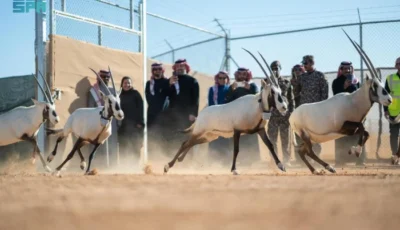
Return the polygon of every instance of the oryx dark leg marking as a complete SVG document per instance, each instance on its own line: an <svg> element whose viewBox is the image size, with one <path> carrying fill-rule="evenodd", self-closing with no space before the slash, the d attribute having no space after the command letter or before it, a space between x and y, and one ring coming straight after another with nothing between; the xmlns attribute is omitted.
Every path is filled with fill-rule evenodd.
<svg viewBox="0 0 400 230"><path fill-rule="evenodd" d="M100 145L101 144L97 143L95 145L94 143L94 148L91 153L89 157L89 161L88 166L86 172L87 174L90 170L91 164L93 159L95 155L96 150L97 150Z"/></svg>
<svg viewBox="0 0 400 230"><path fill-rule="evenodd" d="M57 138L55 147L52 152L51 154L53 157L56 156L57 151L59 143L64 139L64 136L61 136ZM52 159L50 159L50 155L47 159L48 162L51 162Z"/></svg>
<svg viewBox="0 0 400 230"><path fill-rule="evenodd" d="M312 144L309 135L304 132L303 131L301 136L304 142L304 147L306 151L306 154L314 160L321 165L326 169L333 173L337 172L325 162L318 157L315 153L312 148Z"/></svg>
<svg viewBox="0 0 400 230"><path fill-rule="evenodd" d="M258 133L261 138L266 146L267 146L273 157L276 164L282 171L286 171L284 167L281 163L275 152L274 147L270 140L269 139L265 130L265 128L263 128L259 130Z"/></svg>
<svg viewBox="0 0 400 230"><path fill-rule="evenodd" d="M357 122L345 121L340 131L339 132L346 135L350 136L354 135L359 134L359 136L358 145L362 147L364 146L366 142L369 138L369 133L366 131L364 126L363 123L359 122ZM351 154L351 148L349 151L349 154ZM356 156L359 157L359 154Z"/></svg>
<svg viewBox="0 0 400 230"><path fill-rule="evenodd" d="M85 160L83 155L80 148L79 150L78 148L78 153L80 157L81 162L83 162Z"/></svg>
<svg viewBox="0 0 400 230"><path fill-rule="evenodd" d="M61 165L56 168L57 171L60 171L63 166L73 157L77 149L81 148L83 144L83 139L79 138L75 143L72 150L71 151Z"/></svg>
<svg viewBox="0 0 400 230"><path fill-rule="evenodd" d="M236 130L235 129L233 137L234 143L234 150L232 166L231 171L232 172L236 170L236 161L239 151L239 143L241 132Z"/></svg>
<svg viewBox="0 0 400 230"><path fill-rule="evenodd" d="M315 172L315 168L309 163L305 156L306 152L307 154L310 149L311 149L312 152L312 147L310 139L309 139L304 132L305 131L301 131L301 133L300 137L303 141L301 148L299 151L299 153L300 157L312 173L313 173ZM308 142L307 140L308 139Z"/></svg>

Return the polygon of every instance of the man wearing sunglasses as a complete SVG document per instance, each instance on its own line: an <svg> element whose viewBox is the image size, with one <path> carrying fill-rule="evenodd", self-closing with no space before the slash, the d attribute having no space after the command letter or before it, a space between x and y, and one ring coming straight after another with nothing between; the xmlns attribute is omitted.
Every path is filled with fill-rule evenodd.
<svg viewBox="0 0 400 230"><path fill-rule="evenodd" d="M306 72L299 76L294 86L295 90L300 93L299 106L303 104L319 102L328 99L329 90L329 86L328 81L324 74L314 68L314 64L315 64L313 55L304 55L303 58L302 63ZM314 144L313 147L315 154L319 155L322 149L320 144Z"/></svg>
<svg viewBox="0 0 400 230"><path fill-rule="evenodd" d="M270 66L276 77L283 96L286 100L288 105L288 111L284 117L277 109L272 111L270 119L268 123L268 136L273 144L275 150L277 149L276 142L277 144L278 133L279 131L280 135L281 143L283 155L283 163L290 167L290 158L289 143L290 129L289 118L294 109L294 99L292 87L289 80L283 78L280 74L281 69L281 65L279 61L273 61Z"/></svg>
<svg viewBox="0 0 400 230"><path fill-rule="evenodd" d="M395 119L400 113L400 57L396 59L395 66L397 72L390 75L386 77L385 88L387 92L391 94L393 102L388 106L384 106L385 117L388 119ZM398 150L398 139L399 135L400 123L396 124L389 124L390 134L390 143L392 154L392 164L394 164L397 157L396 155Z"/></svg>

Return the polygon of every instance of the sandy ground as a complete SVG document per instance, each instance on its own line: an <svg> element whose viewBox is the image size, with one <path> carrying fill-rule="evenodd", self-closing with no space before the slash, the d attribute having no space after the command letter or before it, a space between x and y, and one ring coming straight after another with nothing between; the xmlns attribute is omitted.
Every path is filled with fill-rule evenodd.
<svg viewBox="0 0 400 230"><path fill-rule="evenodd" d="M377 167L337 169L337 175L328 173L321 176L310 175L309 171L302 169L290 169L285 173L269 170L250 170L242 169L239 176L230 175L228 170L221 171L203 170L189 174L178 167L172 169L166 176L161 173L161 168L150 175L138 174L107 174L102 172L95 176L83 176L82 173L66 172L59 178L46 173L24 172L12 173L3 171L0 177L0 230L15 229L41 229L94 229L224 229L398 229L400 222L399 196L400 190L400 168L390 167L379 168Z"/></svg>

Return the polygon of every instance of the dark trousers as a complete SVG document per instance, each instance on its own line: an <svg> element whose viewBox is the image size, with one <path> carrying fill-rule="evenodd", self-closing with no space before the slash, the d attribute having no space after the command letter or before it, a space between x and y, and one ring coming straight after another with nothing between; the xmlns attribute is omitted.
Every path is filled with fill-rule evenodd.
<svg viewBox="0 0 400 230"><path fill-rule="evenodd" d="M275 152L277 152L277 147L278 131L280 134L281 144L283 157L283 161L286 162L290 160L290 152L289 148L290 134L290 127L289 120L285 117L271 117L270 121L268 123L268 129L267 134L274 147Z"/></svg>
<svg viewBox="0 0 400 230"><path fill-rule="evenodd" d="M389 124L390 136L390 148L391 146L392 155L396 155L396 154L398 150L398 139L400 126L400 122L399 124Z"/></svg>

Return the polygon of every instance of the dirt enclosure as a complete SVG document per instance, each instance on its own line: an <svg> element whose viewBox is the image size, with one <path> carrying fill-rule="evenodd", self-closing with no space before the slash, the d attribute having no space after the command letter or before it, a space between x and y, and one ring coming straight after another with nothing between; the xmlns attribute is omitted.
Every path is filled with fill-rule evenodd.
<svg viewBox="0 0 400 230"><path fill-rule="evenodd" d="M310 175L309 171L302 169L290 169L285 173L281 173L265 164L263 169L241 169L241 175L237 176L229 175L229 168L219 172L205 169L197 171L174 167L167 175L163 175L160 168L155 168L152 174L125 174L103 173L93 176L83 176L83 173L67 172L60 178L45 173L25 172L12 173L4 171L0 178L0 230L17 229L41 230L52 229L62 230L81 229L99 230L106 229L273 229L398 229L400 222L399 196L400 190L400 169L394 167L338 168L336 175L328 173L321 176Z"/></svg>

